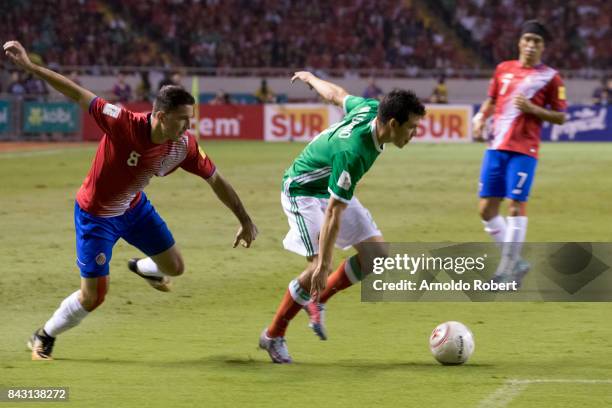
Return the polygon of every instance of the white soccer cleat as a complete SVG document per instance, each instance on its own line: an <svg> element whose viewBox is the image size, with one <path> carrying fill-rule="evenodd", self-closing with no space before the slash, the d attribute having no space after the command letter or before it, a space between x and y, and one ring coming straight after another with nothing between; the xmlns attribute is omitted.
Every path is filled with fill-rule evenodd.
<svg viewBox="0 0 612 408"><path fill-rule="evenodd" d="M327 334L325 324L325 305L314 301L310 301L303 307L309 317L309 326L318 337L322 340L327 340Z"/></svg>
<svg viewBox="0 0 612 408"><path fill-rule="evenodd" d="M165 292L169 292L171 285L171 279L167 276L160 273L158 274L145 274L139 271L137 266L138 258L133 258L128 261L128 269L134 273L141 277L154 288L160 291Z"/></svg>
<svg viewBox="0 0 612 408"><path fill-rule="evenodd" d="M271 359L274 363L281 364L285 364L292 363L292 359L288 351L285 338L283 337L275 337L271 338L267 336L267 329L264 329L260 336L259 343L259 347L267 351Z"/></svg>

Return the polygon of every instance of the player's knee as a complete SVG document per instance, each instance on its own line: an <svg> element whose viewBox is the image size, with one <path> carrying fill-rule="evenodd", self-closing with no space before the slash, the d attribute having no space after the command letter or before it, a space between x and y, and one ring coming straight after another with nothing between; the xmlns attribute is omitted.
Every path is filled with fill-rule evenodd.
<svg viewBox="0 0 612 408"><path fill-rule="evenodd" d="M105 299L105 293L86 293L88 292L82 294L80 301L82 306L86 311L91 312L103 303Z"/></svg>
<svg viewBox="0 0 612 408"><path fill-rule="evenodd" d="M488 221L495 217L498 213L498 211L496 207L486 204L481 204L479 207L479 214L482 220L487 221Z"/></svg>
<svg viewBox="0 0 612 408"><path fill-rule="evenodd" d="M525 207L524 203L517 201L511 201L509 204L509 211L508 209L509 216L515 217L524 215L526 214Z"/></svg>

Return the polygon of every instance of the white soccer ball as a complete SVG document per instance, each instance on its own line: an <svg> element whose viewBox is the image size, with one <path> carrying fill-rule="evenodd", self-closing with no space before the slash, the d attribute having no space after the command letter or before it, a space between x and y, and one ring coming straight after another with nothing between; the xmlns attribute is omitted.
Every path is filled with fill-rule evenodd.
<svg viewBox="0 0 612 408"><path fill-rule="evenodd" d="M474 337L470 329L460 322L452 321L448 321L437 326L433 331L429 339L429 345L432 353L436 360L445 365L457 365L465 363L473 353L475 346Z"/></svg>

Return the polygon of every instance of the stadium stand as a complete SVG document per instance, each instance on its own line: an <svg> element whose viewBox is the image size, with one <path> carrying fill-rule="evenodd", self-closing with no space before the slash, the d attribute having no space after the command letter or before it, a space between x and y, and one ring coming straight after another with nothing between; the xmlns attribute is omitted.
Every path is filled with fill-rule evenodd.
<svg viewBox="0 0 612 408"><path fill-rule="evenodd" d="M563 69L603 68L610 67L612 57L607 50L612 40L611 20L612 3L604 0L574 0L570 6L561 0L546 2L519 0L456 0L412 1L372 0L310 1L307 7L297 7L295 1L193 0L124 1L116 0L7 0L0 3L0 38L16 37L50 66L93 66L101 70L110 66L185 66L223 70L270 67L289 68L306 67L316 70L343 72L372 69L404 70L406 76L419 76L422 70L442 70L451 77L458 70L494 67L495 62L514 57L519 21L536 16L549 25L554 39L548 46L547 61Z"/></svg>

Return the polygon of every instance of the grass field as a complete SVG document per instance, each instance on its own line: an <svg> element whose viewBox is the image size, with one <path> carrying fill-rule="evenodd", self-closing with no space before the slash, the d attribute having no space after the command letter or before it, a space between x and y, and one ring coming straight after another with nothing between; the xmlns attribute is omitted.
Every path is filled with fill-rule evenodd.
<svg viewBox="0 0 612 408"><path fill-rule="evenodd" d="M80 283L75 260L72 215L74 195L88 169L95 147L89 146L48 151L0 153L0 386L69 386L71 407L249 407L394 407L398 406L477 407L612 407L612 305L588 303L360 303L359 289L353 288L330 300L328 311L329 342L319 342L306 326L306 315L297 316L288 333L288 344L296 365L282 366L270 364L267 354L256 349L258 335L271 318L289 280L301 270L304 260L281 249L287 225L279 203L280 175L303 144L208 143L205 148L242 197L262 233L251 250L230 248L237 224L203 181L182 171L165 178L154 179L146 193L168 223L183 252L188 268L169 294L158 293L125 269L125 260L139 254L122 241L116 246L111 265L111 285L107 301L78 327L57 338L54 362L31 362L24 341ZM389 241L487 241L476 212L476 192L482 145L413 145L401 151L390 147L360 184L358 194ZM612 144L545 144L530 202L529 241L612 241ZM468 365L455 367L439 366L428 353L427 337L438 322L458 319L473 328L477 350ZM38 404L18 403L22 408Z"/></svg>

